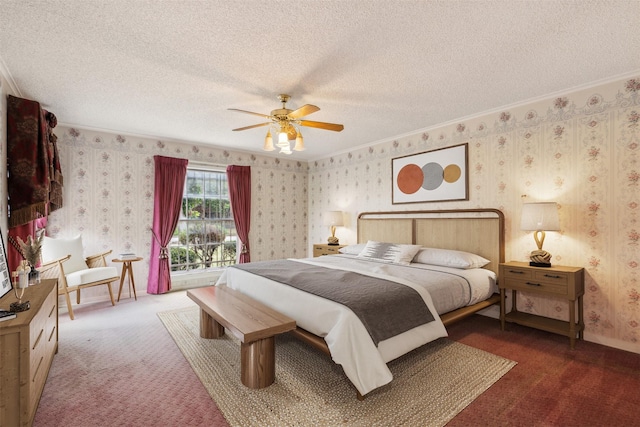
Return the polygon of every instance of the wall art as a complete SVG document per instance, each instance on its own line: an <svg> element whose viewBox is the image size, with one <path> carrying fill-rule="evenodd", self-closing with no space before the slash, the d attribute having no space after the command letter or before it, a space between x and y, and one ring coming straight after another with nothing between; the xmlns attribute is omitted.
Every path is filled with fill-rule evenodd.
<svg viewBox="0 0 640 427"><path fill-rule="evenodd" d="M392 159L392 204L445 201L469 200L468 184L468 143L458 145Z"/></svg>

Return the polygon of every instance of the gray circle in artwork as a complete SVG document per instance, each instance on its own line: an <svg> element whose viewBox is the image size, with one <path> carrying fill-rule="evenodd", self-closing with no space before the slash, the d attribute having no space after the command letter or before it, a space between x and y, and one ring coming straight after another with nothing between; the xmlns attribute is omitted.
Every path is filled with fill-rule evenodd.
<svg viewBox="0 0 640 427"><path fill-rule="evenodd" d="M433 190L439 187L442 183L444 179L444 171L441 165L437 163L429 163L422 167L424 178L422 186L425 190Z"/></svg>

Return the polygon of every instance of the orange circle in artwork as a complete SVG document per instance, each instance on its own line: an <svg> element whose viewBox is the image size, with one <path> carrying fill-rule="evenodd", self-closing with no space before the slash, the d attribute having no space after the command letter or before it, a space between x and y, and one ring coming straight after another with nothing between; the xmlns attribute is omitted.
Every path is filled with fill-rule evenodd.
<svg viewBox="0 0 640 427"><path fill-rule="evenodd" d="M418 166L414 164L408 164L401 168L398 174L396 182L399 189L402 193L407 194L412 194L419 190L423 183L424 177L422 169Z"/></svg>
<svg viewBox="0 0 640 427"><path fill-rule="evenodd" d="M451 164L444 168L444 180L449 183L452 183L457 181L461 176L461 168L457 165L455 164Z"/></svg>

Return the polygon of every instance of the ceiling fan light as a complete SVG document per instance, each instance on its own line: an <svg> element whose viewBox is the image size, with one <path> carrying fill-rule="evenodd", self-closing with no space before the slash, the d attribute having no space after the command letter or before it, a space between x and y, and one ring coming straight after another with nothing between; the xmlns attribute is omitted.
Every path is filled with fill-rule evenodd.
<svg viewBox="0 0 640 427"><path fill-rule="evenodd" d="M289 155L293 153L292 152L288 144L286 147L282 146L279 153L281 154L285 154Z"/></svg>
<svg viewBox="0 0 640 427"><path fill-rule="evenodd" d="M303 137L299 131L298 130L297 135L295 141L295 145L293 149L295 151L304 151L305 149L304 145L304 141Z"/></svg>
<svg viewBox="0 0 640 427"><path fill-rule="evenodd" d="M289 145L288 141L288 137L287 132L283 129L281 129L278 135L278 144L276 144L280 147L284 146L286 143L287 147Z"/></svg>
<svg viewBox="0 0 640 427"><path fill-rule="evenodd" d="M273 139L269 129L265 138L265 141L263 149L265 151L271 151L275 150L275 148L273 144Z"/></svg>

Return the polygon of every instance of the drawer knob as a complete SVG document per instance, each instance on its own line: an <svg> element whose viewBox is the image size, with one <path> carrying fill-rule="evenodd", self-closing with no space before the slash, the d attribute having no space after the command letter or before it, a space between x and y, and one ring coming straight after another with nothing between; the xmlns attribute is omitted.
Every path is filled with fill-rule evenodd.
<svg viewBox="0 0 640 427"><path fill-rule="evenodd" d="M532 286L540 286L542 285L538 283L526 282L527 285Z"/></svg>
<svg viewBox="0 0 640 427"><path fill-rule="evenodd" d="M562 277L558 275L556 275L544 274L544 278L545 277L556 279L561 279Z"/></svg>
<svg viewBox="0 0 640 427"><path fill-rule="evenodd" d="M524 274L524 272L519 270L509 270L510 273L517 274Z"/></svg>

